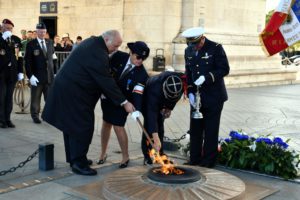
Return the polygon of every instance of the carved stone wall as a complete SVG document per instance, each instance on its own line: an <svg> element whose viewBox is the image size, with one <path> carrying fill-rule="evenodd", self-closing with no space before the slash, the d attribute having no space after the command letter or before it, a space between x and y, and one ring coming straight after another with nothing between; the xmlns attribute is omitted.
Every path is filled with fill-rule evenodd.
<svg viewBox="0 0 300 200"><path fill-rule="evenodd" d="M152 71L152 59L157 48L163 48L166 60L166 64L172 66L178 70L184 70L184 65L183 56L185 45L183 40L179 37L181 32L188 28L196 26L203 26L206 31L206 36L210 39L220 43L223 45L230 60L231 70L249 70L282 69L279 56L274 56L268 59L264 54L258 40L258 36L265 25L265 0L209 0L102 0L71 0L57 1L58 9L57 14L40 14L40 2L45 2L38 0L29 0L20 2L16 0L0 0L0 9L1 17L11 19L15 24L14 34L20 35L20 29L34 30L40 16L53 16L57 17L57 34L60 35L66 33L70 34L71 39L75 40L76 36L80 35L84 38L94 35L99 35L104 31L110 29L117 29L121 32L124 41L121 50L126 50L126 43L131 41L142 40L148 44L151 50L149 59L147 59L145 64L148 69Z"/></svg>

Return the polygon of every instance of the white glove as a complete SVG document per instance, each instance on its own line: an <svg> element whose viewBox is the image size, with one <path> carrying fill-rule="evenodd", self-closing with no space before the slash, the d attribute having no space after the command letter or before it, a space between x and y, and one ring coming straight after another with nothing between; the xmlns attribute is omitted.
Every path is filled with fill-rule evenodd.
<svg viewBox="0 0 300 200"><path fill-rule="evenodd" d="M131 118L136 121L139 116L140 118L140 112L139 111L135 111L131 113Z"/></svg>
<svg viewBox="0 0 300 200"><path fill-rule="evenodd" d="M101 94L100 99L106 99L106 96L103 94Z"/></svg>
<svg viewBox="0 0 300 200"><path fill-rule="evenodd" d="M22 73L18 73L18 81L20 81L24 79L24 74Z"/></svg>
<svg viewBox="0 0 300 200"><path fill-rule="evenodd" d="M37 78L33 75L32 75L30 79L30 84L33 86L37 86L38 81L39 82Z"/></svg>
<svg viewBox="0 0 300 200"><path fill-rule="evenodd" d="M196 108L195 95L193 93L189 93L188 96L190 104L193 108Z"/></svg>
<svg viewBox="0 0 300 200"><path fill-rule="evenodd" d="M203 75L199 77L194 83L196 86L199 86L203 84L205 80L205 77Z"/></svg>
<svg viewBox="0 0 300 200"><path fill-rule="evenodd" d="M5 41L8 37L9 39L12 35L12 32L10 31L5 31L2 35L2 37Z"/></svg>

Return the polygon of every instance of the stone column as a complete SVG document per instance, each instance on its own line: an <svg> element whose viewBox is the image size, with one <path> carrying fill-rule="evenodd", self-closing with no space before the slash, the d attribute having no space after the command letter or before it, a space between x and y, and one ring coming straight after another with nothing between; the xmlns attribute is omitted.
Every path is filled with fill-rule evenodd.
<svg viewBox="0 0 300 200"><path fill-rule="evenodd" d="M181 0L124 0L124 11L123 26L124 36L124 46L128 42L139 40L145 41L149 46L151 50L149 58L146 61L146 65L147 69L152 70L152 58L155 54L155 50L158 48L163 48L165 55L167 64L171 62L170 61L172 50L172 39L176 36L180 29L181 23Z"/></svg>

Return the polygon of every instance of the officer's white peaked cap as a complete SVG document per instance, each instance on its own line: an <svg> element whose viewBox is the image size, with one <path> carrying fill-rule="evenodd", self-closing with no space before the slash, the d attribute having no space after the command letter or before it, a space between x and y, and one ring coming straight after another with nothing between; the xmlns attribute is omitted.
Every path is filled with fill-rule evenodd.
<svg viewBox="0 0 300 200"><path fill-rule="evenodd" d="M182 37L189 38L197 37L203 35L205 31L204 32L204 28L200 27L192 27L194 28L190 28L186 30L183 33L182 31L182 35L181 33Z"/></svg>

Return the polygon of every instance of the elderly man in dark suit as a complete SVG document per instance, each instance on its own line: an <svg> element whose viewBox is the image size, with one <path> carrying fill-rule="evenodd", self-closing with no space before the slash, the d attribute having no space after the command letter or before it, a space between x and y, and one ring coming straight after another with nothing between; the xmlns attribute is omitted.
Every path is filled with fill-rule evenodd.
<svg viewBox="0 0 300 200"><path fill-rule="evenodd" d="M22 66L22 61L17 55L21 45L21 41L19 37L12 35L12 32L14 25L9 19L4 19L2 22L2 34L0 31L0 128L13 128L16 126L12 122L10 116L12 111L13 105L13 94L15 86L17 79L21 80L24 78Z"/></svg>
<svg viewBox="0 0 300 200"><path fill-rule="evenodd" d="M85 175L96 175L97 171L89 167L90 162L87 158L88 149L93 137L94 127L94 109L102 93L108 98L110 98L115 105L121 105L128 112L134 112L134 107L131 103L127 101L109 72L109 54L115 52L122 43L122 39L118 31L114 30L110 30L97 37L93 36L85 40L73 51L65 61L55 79L52 87L48 96L42 116L43 119L63 132L65 145L66 159L70 164L74 173Z"/></svg>
<svg viewBox="0 0 300 200"><path fill-rule="evenodd" d="M40 23L36 25L37 33L37 38L28 42L26 48L25 59L26 73L28 78L30 78L31 90L31 104L30 109L31 115L33 122L38 124L42 122L39 118L41 98L42 93L46 102L48 90L54 78L53 65L53 59L52 57L54 52L54 48L53 43L49 40L44 38L47 32L46 27L44 23Z"/></svg>
<svg viewBox="0 0 300 200"><path fill-rule="evenodd" d="M133 114L134 116L138 116L141 110L142 106L142 97L145 85L148 78L148 75L144 67L143 62L149 55L150 50L145 42L139 41L127 43L128 48L130 49L130 53L123 52L119 51L113 54L111 61L111 67L113 76L122 92L126 97L129 101L133 102L136 110ZM107 156L106 153L112 127L113 127L118 139L122 152L123 157L119 167L122 168L126 168L129 162L128 145L128 139L126 131L124 127L128 115L121 106L113 104L111 100L103 96L101 100L101 105L103 112L103 120L101 132L101 154L99 159L98 164L103 164L105 161Z"/></svg>
<svg viewBox="0 0 300 200"><path fill-rule="evenodd" d="M188 95L191 106L191 114L195 111L196 106L200 107L200 111L203 115L203 119L196 119L191 116L190 131L190 160L189 164L194 165L198 165L209 168L214 167L216 163L220 120L224 102L228 99L227 93L223 78L228 74L230 69L226 54L222 46L215 42L209 40L203 35L205 30L201 27L195 27L187 30L182 33L182 36L186 38L188 47L185 50L185 68L187 77L188 89ZM196 98L200 98L199 105L196 105ZM197 91L201 94L197 97Z"/></svg>

